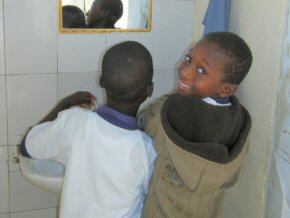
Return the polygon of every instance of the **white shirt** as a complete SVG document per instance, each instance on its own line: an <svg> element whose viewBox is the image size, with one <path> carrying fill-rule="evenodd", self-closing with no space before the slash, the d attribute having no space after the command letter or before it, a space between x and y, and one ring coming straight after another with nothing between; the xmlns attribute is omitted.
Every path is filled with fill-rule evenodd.
<svg viewBox="0 0 290 218"><path fill-rule="evenodd" d="M43 123L32 128L26 138L26 148L28 152L32 157L40 159L52 159L61 162L66 166L66 170L63 187L61 202L60 218L113 218L130 217L135 218L141 216L144 198L147 191L151 175L156 154L152 145L152 139L142 131L138 130L128 130L117 127L106 121L94 112L79 108L73 108L65 111L60 112L58 118L51 122Z"/></svg>
<svg viewBox="0 0 290 218"><path fill-rule="evenodd" d="M217 106L231 106L232 105L230 101L227 103L218 103L215 99L208 97L206 97L202 99L203 101L209 104Z"/></svg>

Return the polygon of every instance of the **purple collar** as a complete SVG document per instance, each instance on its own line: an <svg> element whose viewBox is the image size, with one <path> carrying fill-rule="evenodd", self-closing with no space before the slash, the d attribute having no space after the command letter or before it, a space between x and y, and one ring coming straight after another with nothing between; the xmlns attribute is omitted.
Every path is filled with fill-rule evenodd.
<svg viewBox="0 0 290 218"><path fill-rule="evenodd" d="M104 105L93 111L95 112L101 117L110 123L121 128L129 130L134 130L138 129L137 120L137 118L135 117L126 115L116 110L105 105Z"/></svg>

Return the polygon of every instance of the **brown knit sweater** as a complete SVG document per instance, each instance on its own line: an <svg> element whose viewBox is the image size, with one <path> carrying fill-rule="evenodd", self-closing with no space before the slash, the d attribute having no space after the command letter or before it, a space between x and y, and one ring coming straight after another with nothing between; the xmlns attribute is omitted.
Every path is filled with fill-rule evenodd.
<svg viewBox="0 0 290 218"><path fill-rule="evenodd" d="M149 189L149 193L146 200L143 215L146 218L157 218L161 217L176 218L210 218L219 217L224 190L235 183L243 160L246 154L248 145L246 141L250 129L251 123L250 115L245 108L240 105L237 99L233 95L231 98L232 106L225 107L221 107L209 105L198 98L187 97L185 98L178 95L172 95L160 99L145 110L142 114L145 129L155 140L155 147L158 154L155 164L152 180Z"/></svg>

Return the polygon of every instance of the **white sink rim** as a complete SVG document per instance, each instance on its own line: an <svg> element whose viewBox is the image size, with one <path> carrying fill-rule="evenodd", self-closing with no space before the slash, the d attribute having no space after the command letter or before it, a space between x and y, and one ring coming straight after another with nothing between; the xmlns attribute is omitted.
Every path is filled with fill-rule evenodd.
<svg viewBox="0 0 290 218"><path fill-rule="evenodd" d="M27 157L25 157L20 154L20 168L22 173L25 178L35 185L48 191L60 194L62 190L62 187L64 178L64 174L61 174L60 168L56 171L58 172L53 175L50 171L50 173L46 173L46 172L42 173L36 168L37 164L43 164L46 162L50 163L55 162L53 163L61 167L61 164L57 162L53 161L49 160L39 160ZM63 173L64 171L64 166L63 168Z"/></svg>

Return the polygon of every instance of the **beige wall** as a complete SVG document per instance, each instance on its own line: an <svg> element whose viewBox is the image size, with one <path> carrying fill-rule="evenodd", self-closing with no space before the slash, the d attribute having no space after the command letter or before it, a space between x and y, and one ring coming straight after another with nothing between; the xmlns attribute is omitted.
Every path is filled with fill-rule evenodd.
<svg viewBox="0 0 290 218"><path fill-rule="evenodd" d="M227 200L229 206L231 201L237 203L232 211L225 213L230 217L238 217L233 215L238 211L241 217L253 218L264 217L265 203L267 194L268 172L268 168L272 154L272 145L275 114L277 99L277 88L279 76L281 72L281 67L283 50L283 46L282 42L286 23L286 0L279 1L263 0L252 1L248 0L240 1L234 0L232 10L232 22L231 27L232 31L241 34L248 42L253 51L254 61L252 69L239 93L242 101L249 110L252 116L253 121L253 125L250 138L251 145L248 157L244 166L239 182ZM234 196L240 196L240 199L234 201ZM243 199L243 204L237 204Z"/></svg>
<svg viewBox="0 0 290 218"><path fill-rule="evenodd" d="M251 114L253 122L250 138L250 147L248 155L242 169L238 183L228 191L225 201L224 218L260 218L264 217L265 203L267 194L268 172L270 160L272 156L273 124L277 100L277 88L278 80L281 70L283 48L282 46L285 26L286 24L286 0L277 1L267 0L233 0L232 3L230 31L238 34L244 38L248 43L252 50L254 58L253 65L249 74L239 89L237 94L241 101ZM203 0L198 0L195 2L194 21L194 30L198 30L194 34L193 42L202 35L202 25L200 24L203 18L208 2Z"/></svg>

